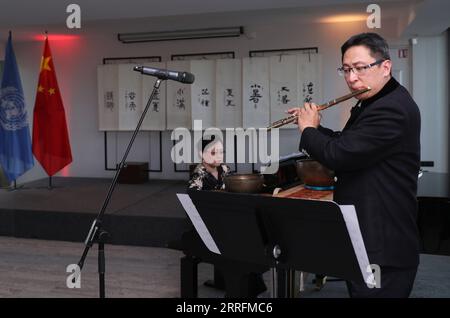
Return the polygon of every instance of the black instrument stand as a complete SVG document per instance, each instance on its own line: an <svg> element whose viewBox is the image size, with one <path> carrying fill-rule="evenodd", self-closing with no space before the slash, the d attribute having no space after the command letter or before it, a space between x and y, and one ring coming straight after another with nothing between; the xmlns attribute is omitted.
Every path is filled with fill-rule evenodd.
<svg viewBox="0 0 450 318"><path fill-rule="evenodd" d="M96 218L93 222L85 241L85 248L78 264L81 273L82 269L89 250L96 241L98 244L98 263L99 285L99 292L100 298L105 298L105 256L104 245L108 234L102 227L102 219L111 198L119 177L121 171L123 167L133 144L156 92L159 88L161 83L164 79L158 78L156 81L152 92L132 136L122 159L117 169L101 209Z"/></svg>
<svg viewBox="0 0 450 318"><path fill-rule="evenodd" d="M216 256L271 268L272 284L271 296L278 298L290 298L295 296L295 270L313 273L322 273L348 280L364 283L364 278L345 222L340 208L335 202L284 198L247 194L204 191L188 191L188 194L215 242L221 254Z"/></svg>
<svg viewBox="0 0 450 318"><path fill-rule="evenodd" d="M272 286L271 287L270 294L272 298L278 298L279 296L279 280L283 277L280 277L280 273L277 269L278 264L279 266L279 262L278 260L281 254L281 250L279 246L275 245L272 249L271 253L273 258L275 262L275 266L270 269ZM270 250L269 253L270 255Z"/></svg>

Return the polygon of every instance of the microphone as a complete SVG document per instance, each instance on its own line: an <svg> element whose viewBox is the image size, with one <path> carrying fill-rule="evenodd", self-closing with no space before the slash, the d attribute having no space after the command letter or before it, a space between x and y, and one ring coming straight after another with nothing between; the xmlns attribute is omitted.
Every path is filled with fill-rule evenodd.
<svg viewBox="0 0 450 318"><path fill-rule="evenodd" d="M132 69L146 75L154 76L162 80L164 80L168 79L176 81L187 84L191 84L193 83L195 78L193 74L188 72L180 72L163 69L149 67L143 66L136 66Z"/></svg>

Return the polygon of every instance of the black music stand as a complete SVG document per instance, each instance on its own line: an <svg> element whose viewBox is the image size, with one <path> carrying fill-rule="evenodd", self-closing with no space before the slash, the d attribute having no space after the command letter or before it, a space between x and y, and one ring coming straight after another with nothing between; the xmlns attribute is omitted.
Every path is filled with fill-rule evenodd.
<svg viewBox="0 0 450 318"><path fill-rule="evenodd" d="M290 297L294 295L292 280L292 274L294 270L316 273L320 273L348 280L360 282L364 281L358 262L346 225L339 207L335 202L284 198L247 194L239 194L222 192L200 191L188 191L189 195L222 255L230 259L271 267L275 275L272 288L272 295L276 297Z"/></svg>

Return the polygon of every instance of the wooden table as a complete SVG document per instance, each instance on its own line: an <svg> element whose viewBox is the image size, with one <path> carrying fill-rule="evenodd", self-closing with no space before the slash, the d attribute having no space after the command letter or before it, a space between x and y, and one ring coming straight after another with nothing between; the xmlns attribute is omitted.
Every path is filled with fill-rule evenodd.
<svg viewBox="0 0 450 318"><path fill-rule="evenodd" d="M273 196L278 197L298 199L305 199L324 200L329 201L333 200L333 190L312 190L308 189L302 184L279 192L275 190Z"/></svg>

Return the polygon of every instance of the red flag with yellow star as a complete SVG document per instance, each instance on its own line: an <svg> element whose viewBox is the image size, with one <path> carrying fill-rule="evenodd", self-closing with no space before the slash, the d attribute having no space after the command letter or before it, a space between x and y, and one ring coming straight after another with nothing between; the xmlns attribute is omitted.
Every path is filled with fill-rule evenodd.
<svg viewBox="0 0 450 318"><path fill-rule="evenodd" d="M41 61L40 72L34 111L32 146L33 153L36 158L50 177L72 162L72 157L70 144L68 135L64 108L57 82L55 70L47 37L45 43L44 52Z"/></svg>

